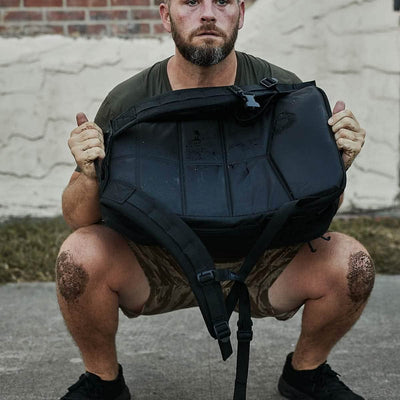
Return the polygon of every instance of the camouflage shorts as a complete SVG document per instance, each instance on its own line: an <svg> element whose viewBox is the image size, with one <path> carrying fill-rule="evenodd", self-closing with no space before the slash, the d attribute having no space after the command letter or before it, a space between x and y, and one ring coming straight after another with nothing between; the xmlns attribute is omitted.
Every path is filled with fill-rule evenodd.
<svg viewBox="0 0 400 400"><path fill-rule="evenodd" d="M150 288L150 295L143 308L141 315L153 315L186 308L197 306L197 302L185 275L171 254L162 247L139 245L128 240L129 245L135 254L149 282ZM281 320L289 319L295 314L297 310L277 315L270 305L268 297L268 290L283 270L295 256L301 245L297 245L288 247L266 251L253 268L246 281L249 291L251 303L252 316L257 318L272 316ZM243 259L233 262L215 263L216 268L228 268L234 271L238 271L242 265ZM221 283L225 296L234 282L229 281ZM122 310L130 319L139 315L121 307Z"/></svg>

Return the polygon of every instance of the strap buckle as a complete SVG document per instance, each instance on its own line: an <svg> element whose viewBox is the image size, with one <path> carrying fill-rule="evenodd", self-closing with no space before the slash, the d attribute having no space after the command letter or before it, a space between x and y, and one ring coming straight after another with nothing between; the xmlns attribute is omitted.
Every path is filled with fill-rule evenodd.
<svg viewBox="0 0 400 400"><path fill-rule="evenodd" d="M244 93L243 91L242 96L245 102L246 107L251 109L260 108L260 104L255 100L255 96L254 94Z"/></svg>
<svg viewBox="0 0 400 400"><path fill-rule="evenodd" d="M209 270L200 272L197 275L197 279L200 284L205 285L215 281L215 275L214 270Z"/></svg>
<svg viewBox="0 0 400 400"><path fill-rule="evenodd" d="M270 89L276 86L278 83L279 82L278 79L271 77L264 77L260 82L260 84L264 86L268 89Z"/></svg>
<svg viewBox="0 0 400 400"><path fill-rule="evenodd" d="M214 331L218 340L224 342L228 342L231 334L231 331L229 325L227 321L222 321L214 324Z"/></svg>
<svg viewBox="0 0 400 400"><path fill-rule="evenodd" d="M247 93L243 91L240 87L233 85L235 86L230 86L229 88L231 91L245 102L245 107L252 110L253 109L259 108L261 107L259 103L257 102L255 98L255 94L251 93Z"/></svg>

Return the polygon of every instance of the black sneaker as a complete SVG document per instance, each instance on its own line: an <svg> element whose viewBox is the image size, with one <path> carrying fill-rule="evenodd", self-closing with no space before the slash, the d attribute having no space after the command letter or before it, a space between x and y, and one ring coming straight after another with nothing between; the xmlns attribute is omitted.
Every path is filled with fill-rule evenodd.
<svg viewBox="0 0 400 400"><path fill-rule="evenodd" d="M101 378L94 374L87 372L81 375L79 379L75 384L68 388L68 393L59 400L130 400L131 396L128 388L125 383L121 365L119 365L119 373L116 379L112 381L103 381Z"/></svg>
<svg viewBox="0 0 400 400"><path fill-rule="evenodd" d="M317 368L313 370L301 371L294 370L291 363L293 353L290 353L287 357L283 372L279 380L278 389L281 395L287 399L298 400L364 400L364 398L354 393L342 382L338 378L339 374L332 370L330 366L325 362Z"/></svg>

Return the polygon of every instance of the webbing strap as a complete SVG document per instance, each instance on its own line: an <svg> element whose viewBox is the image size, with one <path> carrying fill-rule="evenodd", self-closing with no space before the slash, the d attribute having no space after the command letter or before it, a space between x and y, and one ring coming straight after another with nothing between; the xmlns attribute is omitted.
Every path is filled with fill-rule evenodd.
<svg viewBox="0 0 400 400"><path fill-rule="evenodd" d="M278 210L265 228L261 235L244 261L238 274L243 280L243 281L236 280L226 300L228 314L229 318L238 302L239 308L239 316L237 337L238 341L235 387L233 400L246 400L246 395L250 350L250 343L253 337L252 329L251 310L248 290L244 282L245 279L259 258L269 246L275 236L293 213L298 202L297 200L285 204Z"/></svg>
<svg viewBox="0 0 400 400"><path fill-rule="evenodd" d="M251 270L258 260L269 246L272 241L291 215L292 215L298 203L298 199L284 204L279 210L278 209L265 228L248 255L245 259L238 274L245 279L246 279ZM239 296L240 288L239 284L235 282L226 300L228 316L230 317L237 303Z"/></svg>
<svg viewBox="0 0 400 400"><path fill-rule="evenodd" d="M252 326L249 292L245 284L241 283L239 286L240 287L239 296L239 315L237 337L238 342L237 353L236 374L233 400L242 400L246 399L246 394L248 374L250 350L250 343L253 337Z"/></svg>
<svg viewBox="0 0 400 400"><path fill-rule="evenodd" d="M220 283L215 280L207 282L202 282L199 276L206 271L215 270L213 259L201 241L182 219L166 210L153 199L140 190L130 188L122 199L117 199L118 194L125 192L120 186L128 186L120 181L114 184L119 185L118 190L110 184L106 187L101 200L102 205L118 211L121 215L152 235L163 246L169 250L183 270L195 295L207 327L211 335L218 340L222 356L225 361L232 353L230 340L230 332L224 298ZM105 223L121 232L121 221L110 217ZM123 232L129 237L129 228Z"/></svg>

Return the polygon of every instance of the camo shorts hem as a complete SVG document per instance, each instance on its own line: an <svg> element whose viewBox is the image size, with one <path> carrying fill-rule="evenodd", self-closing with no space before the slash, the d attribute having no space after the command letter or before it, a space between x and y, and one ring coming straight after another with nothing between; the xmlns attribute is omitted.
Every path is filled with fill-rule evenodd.
<svg viewBox="0 0 400 400"><path fill-rule="evenodd" d="M128 241L130 247L136 256L148 280L150 287L150 294L140 315L122 307L120 308L130 319L142 315L154 315L191 307L198 306L197 302L185 275L171 254L165 249L159 246L141 245ZM252 317L259 318L272 316L280 320L285 320L290 318L296 313L297 309L286 313L276 314L272 308L268 296L268 291L276 279L295 256L302 244L277 249L267 250L260 258L246 280L250 296ZM238 271L242 265L243 259L232 262L215 262L216 268L228 268L234 271ZM234 282L229 281L221 283L225 297L227 295Z"/></svg>

